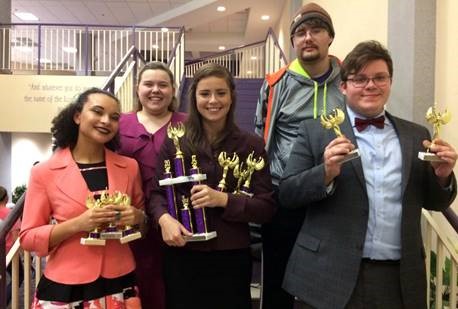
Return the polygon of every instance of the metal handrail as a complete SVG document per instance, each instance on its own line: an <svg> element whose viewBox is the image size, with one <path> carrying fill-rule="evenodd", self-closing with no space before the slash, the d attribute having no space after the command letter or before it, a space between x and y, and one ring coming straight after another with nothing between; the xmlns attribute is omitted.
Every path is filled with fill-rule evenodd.
<svg viewBox="0 0 458 309"><path fill-rule="evenodd" d="M269 28L266 36L264 40L240 46L226 50L221 52L217 52L207 56L194 59L185 62L185 65L188 65L204 61L210 58L221 57L219 56L229 55L234 53L238 50L244 48L252 47L253 46L263 44L268 40L269 36L271 36L274 42L274 45L278 47L280 51L280 56L282 60L286 63L288 62L286 57L272 28Z"/></svg>
<svg viewBox="0 0 458 309"><path fill-rule="evenodd" d="M138 58L143 64L147 63L139 51L135 46L131 46L127 53L126 54L122 59L120 63L116 66L115 70L110 74L107 80L103 86L102 87L103 90L109 91L113 93L114 91L114 85L115 79L119 74L128 61L129 61L132 57L134 62L138 62Z"/></svg>
<svg viewBox="0 0 458 309"><path fill-rule="evenodd" d="M0 226L0 308L6 308L6 237L23 212L25 197L26 193L24 193L17 202L15 206L11 211L6 219Z"/></svg>

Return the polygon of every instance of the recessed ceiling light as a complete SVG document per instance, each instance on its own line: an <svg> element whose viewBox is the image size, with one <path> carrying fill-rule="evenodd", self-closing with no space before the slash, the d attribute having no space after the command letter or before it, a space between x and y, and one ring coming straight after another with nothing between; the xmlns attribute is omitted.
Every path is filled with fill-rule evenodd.
<svg viewBox="0 0 458 309"><path fill-rule="evenodd" d="M20 19L24 21L38 21L39 19L38 17L31 13L27 12L14 12L14 15Z"/></svg>
<svg viewBox="0 0 458 309"><path fill-rule="evenodd" d="M257 56L251 56L250 59L253 60L257 60Z"/></svg>
<svg viewBox="0 0 458 309"><path fill-rule="evenodd" d="M261 17L261 21L262 20L266 21L270 19L270 16L268 15L262 15Z"/></svg>
<svg viewBox="0 0 458 309"><path fill-rule="evenodd" d="M156 44L153 44L152 47L153 49L157 49L160 47Z"/></svg>
<svg viewBox="0 0 458 309"><path fill-rule="evenodd" d="M169 29L165 27L164 27L160 29L162 30L160 31L164 32L168 32Z"/></svg>
<svg viewBox="0 0 458 309"><path fill-rule="evenodd" d="M222 6L218 6L216 10L219 12L223 12L226 11L226 7Z"/></svg>
<svg viewBox="0 0 458 309"><path fill-rule="evenodd" d="M218 49L222 51L226 49L226 47L224 46L219 46Z"/></svg>
<svg viewBox="0 0 458 309"><path fill-rule="evenodd" d="M77 53L78 49L77 51L77 48L73 47L63 47L62 50L67 53L73 54Z"/></svg>

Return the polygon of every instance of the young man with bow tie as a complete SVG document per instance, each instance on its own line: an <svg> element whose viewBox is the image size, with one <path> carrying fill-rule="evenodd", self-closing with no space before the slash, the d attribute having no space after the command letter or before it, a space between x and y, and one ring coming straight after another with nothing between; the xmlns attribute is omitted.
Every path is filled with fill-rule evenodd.
<svg viewBox="0 0 458 309"><path fill-rule="evenodd" d="M456 181L453 170L458 155L453 147L443 140L437 138L431 147L429 131L420 125L398 118L385 111L384 107L390 95L393 72L392 60L387 50L377 41L367 41L357 45L344 60L341 70L341 90L346 98L346 119L340 126L344 136L336 138L332 131L323 129L318 121L308 120L302 123L280 184L280 201L289 207L306 209L306 215L287 266L283 287L302 301L302 308L427 308L426 297L426 277L423 245L420 227L421 209L440 210L446 209L456 197ZM431 163L419 160L416 155L427 147L444 161ZM360 157L343 164L345 155L356 147L360 150Z"/></svg>

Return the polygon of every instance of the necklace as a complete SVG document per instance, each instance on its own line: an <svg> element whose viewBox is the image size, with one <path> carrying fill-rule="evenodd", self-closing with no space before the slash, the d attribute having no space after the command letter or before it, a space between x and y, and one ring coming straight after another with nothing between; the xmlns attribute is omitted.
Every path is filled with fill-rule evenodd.
<svg viewBox="0 0 458 309"><path fill-rule="evenodd" d="M99 170L106 169L106 166L96 166L94 167L80 168L79 170L82 172L90 171L95 170Z"/></svg>

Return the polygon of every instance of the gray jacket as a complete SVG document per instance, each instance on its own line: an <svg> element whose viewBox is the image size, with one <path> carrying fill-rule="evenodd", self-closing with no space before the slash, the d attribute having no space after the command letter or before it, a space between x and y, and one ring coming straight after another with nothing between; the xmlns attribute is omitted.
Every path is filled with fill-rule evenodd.
<svg viewBox="0 0 458 309"><path fill-rule="evenodd" d="M335 57L330 57L332 70L325 82L319 84L306 75L307 73L298 69L300 65L296 58L288 67L267 76L260 91L260 95L257 105L255 120L255 130L258 135L263 136L266 144L266 149L269 158L273 184L278 186L293 144L296 138L299 125L304 119L317 118L323 113L327 113L337 106L343 107L343 97L339 89L340 79L340 69L338 61ZM272 100L270 113L268 113L269 100Z"/></svg>

